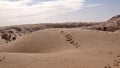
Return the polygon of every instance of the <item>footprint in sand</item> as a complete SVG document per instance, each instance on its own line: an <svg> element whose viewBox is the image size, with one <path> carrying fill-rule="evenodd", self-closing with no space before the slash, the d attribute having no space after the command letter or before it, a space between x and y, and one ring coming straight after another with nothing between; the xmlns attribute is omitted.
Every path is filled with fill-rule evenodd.
<svg viewBox="0 0 120 68"><path fill-rule="evenodd" d="M111 68L111 66L109 65L107 65L103 68Z"/></svg>
<svg viewBox="0 0 120 68"><path fill-rule="evenodd" d="M65 37L67 42L68 42L77 48L80 47L79 43L76 43L73 39L72 35L65 32L64 31L60 31L60 33L62 33Z"/></svg>
<svg viewBox="0 0 120 68"><path fill-rule="evenodd" d="M116 56L120 58L120 54L118 55Z"/></svg>
<svg viewBox="0 0 120 68"><path fill-rule="evenodd" d="M114 60L113 61L113 62L111 66L113 66L111 67L109 66L109 67L108 66L108 65L104 67L107 68L108 68L110 67L110 68L116 68L120 68L120 55L115 56L118 57Z"/></svg>
<svg viewBox="0 0 120 68"><path fill-rule="evenodd" d="M0 62L4 61L5 60L5 56L0 56Z"/></svg>
<svg viewBox="0 0 120 68"><path fill-rule="evenodd" d="M119 67L119 64L117 60L114 60L113 65L113 66L118 67Z"/></svg>

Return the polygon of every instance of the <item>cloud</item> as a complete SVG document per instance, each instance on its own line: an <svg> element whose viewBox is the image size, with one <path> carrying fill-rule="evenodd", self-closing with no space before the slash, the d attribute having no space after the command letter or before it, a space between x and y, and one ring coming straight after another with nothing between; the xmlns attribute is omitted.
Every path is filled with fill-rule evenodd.
<svg viewBox="0 0 120 68"><path fill-rule="evenodd" d="M103 5L101 4L87 4L89 5L87 5L83 6L88 8L89 7L97 7Z"/></svg>
<svg viewBox="0 0 120 68"><path fill-rule="evenodd" d="M1 0L4 1L21 1L19 0Z"/></svg>
<svg viewBox="0 0 120 68"><path fill-rule="evenodd" d="M4 26L4 23L13 24L17 24L36 23L34 22L38 23L41 20L48 17L56 15L62 14L73 11L77 10L82 9L83 5L85 0L56 0L50 1L50 0L48 1L38 2L32 5L28 5L28 4L33 2L33 0L26 0L12 1L8 0L10 1L6 0L8 1L2 0L0 0L0 23L3 23Z"/></svg>

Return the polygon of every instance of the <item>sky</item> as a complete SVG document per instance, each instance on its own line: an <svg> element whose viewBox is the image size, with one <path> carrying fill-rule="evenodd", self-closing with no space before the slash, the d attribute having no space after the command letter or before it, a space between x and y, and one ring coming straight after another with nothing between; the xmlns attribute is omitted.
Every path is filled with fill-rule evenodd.
<svg viewBox="0 0 120 68"><path fill-rule="evenodd" d="M113 16L118 15L120 14L120 0L0 0L0 26L17 25L24 24L28 24L45 23L52 23L75 22L99 22L106 21Z"/></svg>

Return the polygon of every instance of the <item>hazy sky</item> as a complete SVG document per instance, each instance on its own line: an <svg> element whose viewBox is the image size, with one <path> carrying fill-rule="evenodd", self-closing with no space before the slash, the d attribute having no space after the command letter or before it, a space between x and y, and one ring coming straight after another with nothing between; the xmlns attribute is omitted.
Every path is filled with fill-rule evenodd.
<svg viewBox="0 0 120 68"><path fill-rule="evenodd" d="M116 15L120 14L120 0L0 0L0 25L10 25L27 24L42 23L46 23L50 22L54 23L59 22L70 22L87 21L105 21L115 15Z"/></svg>

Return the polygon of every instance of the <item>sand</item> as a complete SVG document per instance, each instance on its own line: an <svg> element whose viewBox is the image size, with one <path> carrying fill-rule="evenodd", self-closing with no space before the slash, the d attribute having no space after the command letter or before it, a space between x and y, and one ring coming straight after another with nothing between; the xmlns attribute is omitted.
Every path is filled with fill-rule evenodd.
<svg viewBox="0 0 120 68"><path fill-rule="evenodd" d="M106 68L104 67L119 68L120 66L120 33L112 32L108 32L93 30L88 30L76 28L70 29L61 28L57 29L48 29L37 31L25 36L23 36L17 40L9 43L0 45L0 68Z"/></svg>

